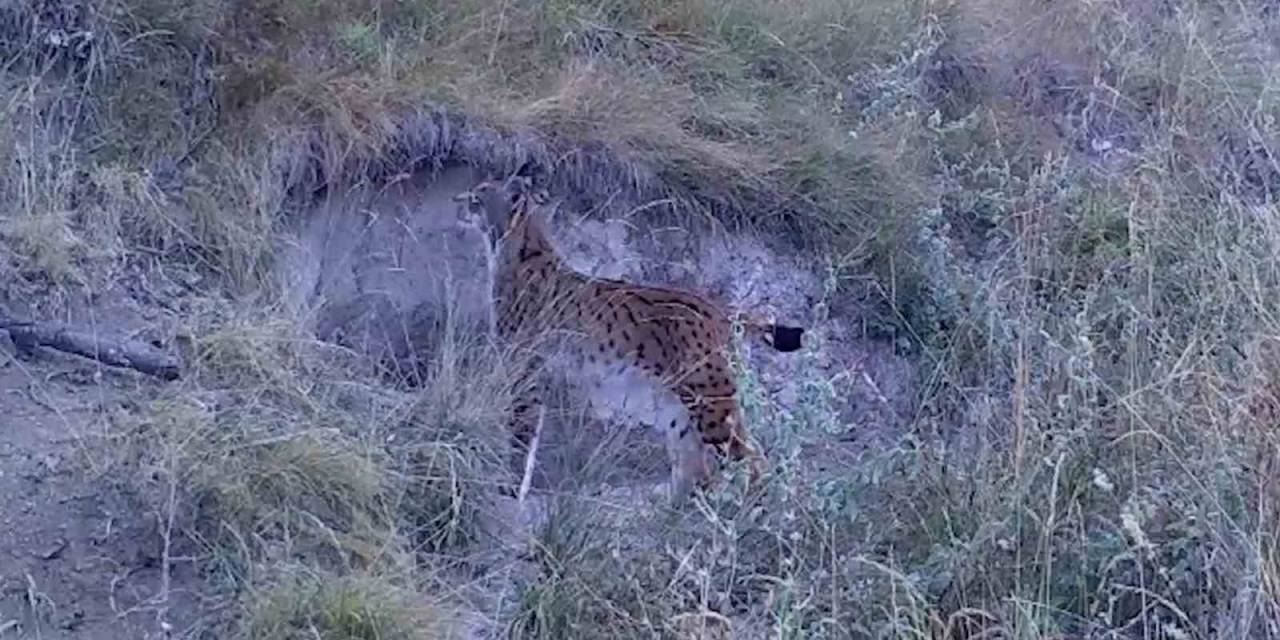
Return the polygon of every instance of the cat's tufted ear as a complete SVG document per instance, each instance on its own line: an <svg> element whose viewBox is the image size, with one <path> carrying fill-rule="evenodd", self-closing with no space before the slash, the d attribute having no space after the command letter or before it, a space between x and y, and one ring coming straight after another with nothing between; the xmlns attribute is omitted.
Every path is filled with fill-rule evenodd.
<svg viewBox="0 0 1280 640"><path fill-rule="evenodd" d="M532 181L538 178L543 173L543 169L538 163L531 159L527 159L514 171L512 175L526 178Z"/></svg>
<svg viewBox="0 0 1280 640"><path fill-rule="evenodd" d="M504 194L510 203L514 204L522 198L530 195L533 190L533 182L531 178L518 175L512 175L506 182L504 186L505 193Z"/></svg>
<svg viewBox="0 0 1280 640"><path fill-rule="evenodd" d="M481 181L468 190L455 195L452 199L458 203L458 221L465 226L475 228L487 236L490 242L495 245L514 220L517 199L510 198L508 180L491 178Z"/></svg>
<svg viewBox="0 0 1280 640"><path fill-rule="evenodd" d="M524 162L513 172L512 177L518 177L524 179L524 184L528 193L539 187L546 188L550 177L548 166L529 158Z"/></svg>

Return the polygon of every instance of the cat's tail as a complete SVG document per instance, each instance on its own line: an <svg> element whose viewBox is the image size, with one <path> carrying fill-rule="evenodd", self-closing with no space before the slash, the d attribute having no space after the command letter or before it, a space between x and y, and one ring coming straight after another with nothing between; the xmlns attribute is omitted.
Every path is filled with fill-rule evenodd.
<svg viewBox="0 0 1280 640"><path fill-rule="evenodd" d="M739 320L750 333L756 333L761 335L766 343L779 352L793 352L798 350L803 346L802 337L805 329L801 327L779 324L770 319L748 314L740 316Z"/></svg>

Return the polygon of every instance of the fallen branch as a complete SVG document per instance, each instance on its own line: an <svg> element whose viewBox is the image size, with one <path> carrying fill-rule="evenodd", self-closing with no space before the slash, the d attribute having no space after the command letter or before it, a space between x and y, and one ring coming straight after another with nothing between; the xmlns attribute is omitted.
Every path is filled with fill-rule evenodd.
<svg viewBox="0 0 1280 640"><path fill-rule="evenodd" d="M7 330L20 353L34 356L38 347L44 347L89 358L108 365L127 368L168 380L177 379L181 373L178 359L153 347L146 343L134 340L111 340L95 334L79 331L60 323L17 321L0 314L0 330Z"/></svg>

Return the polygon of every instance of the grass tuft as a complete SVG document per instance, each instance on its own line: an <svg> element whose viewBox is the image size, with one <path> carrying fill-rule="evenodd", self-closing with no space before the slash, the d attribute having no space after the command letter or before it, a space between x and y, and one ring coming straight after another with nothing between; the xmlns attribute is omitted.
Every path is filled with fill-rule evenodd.
<svg viewBox="0 0 1280 640"><path fill-rule="evenodd" d="M442 640L460 636L446 609L421 602L420 597L411 590L377 577L318 575L301 570L255 592L254 602L236 636L248 639L294 639L313 638L355 640Z"/></svg>

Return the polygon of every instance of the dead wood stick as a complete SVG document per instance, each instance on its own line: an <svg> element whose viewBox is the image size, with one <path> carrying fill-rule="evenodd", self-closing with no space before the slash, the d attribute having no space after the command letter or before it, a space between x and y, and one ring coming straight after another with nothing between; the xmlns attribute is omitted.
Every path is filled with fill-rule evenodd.
<svg viewBox="0 0 1280 640"><path fill-rule="evenodd" d="M522 505L531 487L533 473L536 462L537 450L544 423L546 410L545 405L539 407L539 415L535 427L534 433L529 445L525 460L523 477L517 495L517 503Z"/></svg>
<svg viewBox="0 0 1280 640"><path fill-rule="evenodd" d="M167 380L178 379L180 372L180 364L178 359L153 347L146 343L134 340L114 340L94 334L76 330L62 323L16 321L0 313L0 330L7 330L19 351L26 354L34 354L37 348L42 346L96 360L108 365L128 368Z"/></svg>

